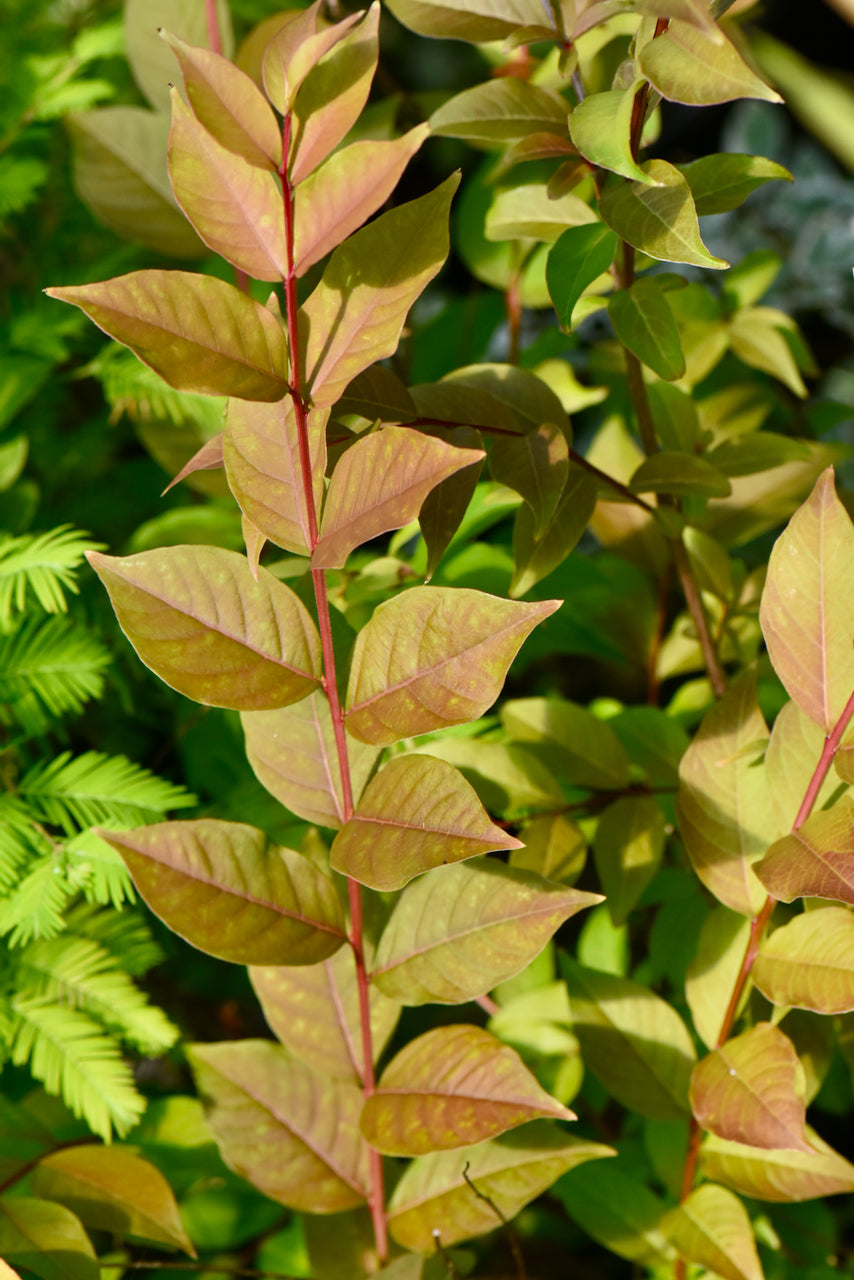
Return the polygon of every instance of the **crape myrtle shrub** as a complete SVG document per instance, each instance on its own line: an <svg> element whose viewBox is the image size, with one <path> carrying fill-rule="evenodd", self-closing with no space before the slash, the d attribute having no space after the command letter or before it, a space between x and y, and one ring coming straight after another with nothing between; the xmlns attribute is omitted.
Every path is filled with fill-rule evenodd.
<svg viewBox="0 0 854 1280"><path fill-rule="evenodd" d="M25 446L8 453L12 526L6 630L29 660L9 701L8 805L23 833L7 879L8 1056L46 1086L5 1107L0 1256L40 1276L86 1277L176 1248L209 1264L311 1277L607 1274L831 1276L845 1247L846 1201L835 1214L823 1200L854 1185L839 1123L852 1098L846 1063L854 998L850 720L854 704L854 607L847 581L854 533L834 479L846 406L806 388L819 371L794 319L766 298L782 263L771 245L721 247L701 220L792 181L782 162L741 148L679 157L657 139L668 104L707 108L741 99L729 138L751 136L780 100L762 73L764 45L717 1L391 0L390 14L318 4L264 17L236 49L226 5L127 2L122 23L86 24L49 72L69 121L76 191L119 239L95 270L67 256L44 300L46 383L73 343L91 344L85 368L173 482L163 514L133 522L152 461L121 461L101 419L85 425L115 527L88 554L130 647L108 632L130 734L178 773L204 800L192 819L167 817L194 798L122 758L45 751L64 731L54 721L99 695L107 648L93 638L76 696L25 692L37 628L62 609L87 540L72 529L27 535L41 495L24 480ZM177 1033L133 983L156 958L142 916L115 915L132 884L165 928L192 1042L152 1069L159 1094L145 1110L119 1049L163 1056ZM453 38L460 92L427 75L413 90L395 65L416 39ZM116 57L123 40L143 106L126 79L81 75L89 63ZM217 986L219 1027L192 1015L193 989ZM102 747L122 737L97 708L84 730ZM68 435L65 472L82 478L85 450ZM29 59L34 102L47 71Z"/></svg>

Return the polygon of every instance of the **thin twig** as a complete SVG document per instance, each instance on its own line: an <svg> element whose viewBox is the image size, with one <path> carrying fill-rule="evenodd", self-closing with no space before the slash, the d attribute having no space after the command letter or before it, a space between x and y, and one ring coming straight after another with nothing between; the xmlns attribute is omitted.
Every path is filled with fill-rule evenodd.
<svg viewBox="0 0 854 1280"><path fill-rule="evenodd" d="M518 1280L527 1280L527 1274L524 1261L518 1241L510 1223L504 1214L491 1198L477 1188L469 1175L470 1164L467 1160L462 1172L463 1179L478 1199L487 1204L505 1228L505 1233L516 1263L517 1268Z"/></svg>

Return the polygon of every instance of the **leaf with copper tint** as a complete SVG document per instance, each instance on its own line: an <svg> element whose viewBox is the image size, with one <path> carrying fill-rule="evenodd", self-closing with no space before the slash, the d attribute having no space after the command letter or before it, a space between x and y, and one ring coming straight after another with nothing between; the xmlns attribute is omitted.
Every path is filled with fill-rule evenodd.
<svg viewBox="0 0 854 1280"><path fill-rule="evenodd" d="M854 1010L854 915L845 907L829 906L801 914L773 932L762 944L752 971L753 981L765 997L777 1005L809 1009L819 1013L834 1014Z"/></svg>
<svg viewBox="0 0 854 1280"><path fill-rule="evenodd" d="M580 1043L584 1061L612 1096L629 1109L653 1119L681 1119L688 1108L688 1087L696 1055L690 1034L676 1010L649 989L639 983L608 973L586 968L562 954L561 967L569 989L574 1031Z"/></svg>
<svg viewBox="0 0 854 1280"><path fill-rule="evenodd" d="M240 710L273 709L302 699L318 687L320 674L320 642L315 626L301 602L290 589L261 568L256 581L246 560L238 554L216 547L176 546L116 559L93 551L87 557L107 589L121 627L143 662L171 687L198 702Z"/></svg>
<svg viewBox="0 0 854 1280"><path fill-rule="evenodd" d="M160 35L172 48L182 71L188 100L200 124L210 132L222 146L260 168L275 169L281 164L282 150L281 131L269 104L252 79L226 58L208 49L192 46L162 29Z"/></svg>
<svg viewBox="0 0 854 1280"><path fill-rule="evenodd" d="M429 133L429 126L423 123L401 137L386 141L376 140L356 142L334 153L299 185L295 208L294 261L296 274L300 276L366 222L387 200L396 186L406 167Z"/></svg>
<svg viewBox="0 0 854 1280"><path fill-rule="evenodd" d="M384 746L403 738L479 718L497 699L510 664L532 628L559 608L559 601L512 602L474 590L424 586L412 588L378 606L367 625L360 632L354 647L347 699L346 727L355 738Z"/></svg>
<svg viewBox="0 0 854 1280"><path fill-rule="evenodd" d="M371 978L385 994L409 1006L433 1002L453 1004L475 999L525 968L542 950L561 924L579 911L602 901L601 896L557 885L533 873L509 868L496 860L486 858L430 871L402 891L380 940Z"/></svg>
<svg viewBox="0 0 854 1280"><path fill-rule="evenodd" d="M291 181L295 184L303 180L335 149L358 119L367 100L378 61L379 3L373 3L356 29L344 36L306 76L297 94L292 113L293 129L289 160Z"/></svg>
<svg viewBox="0 0 854 1280"><path fill-rule="evenodd" d="M812 1150L805 1137L805 1102L798 1088L799 1062L791 1042L778 1028L761 1021L739 1036L728 1041L699 1062L693 1072L691 1082L691 1105L695 1117L702 1127L720 1137L756 1147L806 1151Z"/></svg>
<svg viewBox="0 0 854 1280"><path fill-rule="evenodd" d="M819 478L809 498L794 515L771 552L760 610L760 620L771 661L786 690L799 707L827 733L835 726L854 688L854 593L850 589L850 569L854 552L854 526L836 494L832 469L826 469Z"/></svg>
<svg viewBox="0 0 854 1280"><path fill-rule="evenodd" d="M359 439L344 453L335 467L328 487L318 541L312 554L312 568L341 568L352 550L382 533L403 527L416 517L429 492L439 483L484 456L483 450L461 449L439 438L406 427L386 426Z"/></svg>
<svg viewBox="0 0 854 1280"><path fill-rule="evenodd" d="M288 355L284 330L270 311L230 284L212 277L182 271L142 270L101 282L47 289L48 296L79 306L102 330L127 347L177 390L266 401L280 400L288 391Z"/></svg>
<svg viewBox="0 0 854 1280"><path fill-rule="evenodd" d="M215 436L206 441L192 456L173 478L163 491L162 495L189 476L201 471L210 470L220 470L223 466L223 432L218 432Z"/></svg>
<svg viewBox="0 0 854 1280"><path fill-rule="evenodd" d="M291 111L294 98L305 78L322 57L340 42L361 15L356 13L335 24L319 23L322 0L316 0L291 21L282 26L267 46L263 60L263 82L268 97L283 117Z"/></svg>
<svg viewBox="0 0 854 1280"><path fill-rule="evenodd" d="M774 722L765 756L765 768L771 801L781 832L790 832L794 826L802 802L820 759L825 745L825 735L821 728L792 701L788 701L780 710ZM838 777L829 771L812 806L812 814L829 807L829 803L841 790Z"/></svg>
<svg viewBox="0 0 854 1280"><path fill-rule="evenodd" d="M265 281L279 281L288 273L284 224L284 207L281 189L272 171L252 164L248 160L223 146L197 120L177 91L172 89L172 121L169 138L169 171L176 200L208 248L254 279Z"/></svg>
<svg viewBox="0 0 854 1280"><path fill-rule="evenodd" d="M517 1130L460 1151L437 1152L417 1159L406 1168L389 1201L389 1228L394 1239L408 1249L431 1253L435 1248L435 1230L444 1247L493 1230L502 1221L510 1221L526 1205L554 1184L562 1174L582 1163L616 1154L612 1147L569 1135L545 1121L536 1121Z"/></svg>
<svg viewBox="0 0 854 1280"><path fill-rule="evenodd" d="M546 1094L515 1051L478 1026L460 1024L435 1028L411 1041L389 1062L373 1093L366 1101L361 1118L361 1131L372 1146L386 1154L411 1156L476 1144L536 1118L575 1119L573 1113Z"/></svg>
<svg viewBox="0 0 854 1280"><path fill-rule="evenodd" d="M721 902L744 915L753 916L761 909L766 895L752 867L780 832L773 813L766 774L758 759L769 733L756 699L756 681L753 673L746 673L732 682L723 698L705 715L699 731L682 759L676 812L679 828L689 856L700 879Z"/></svg>
<svg viewBox="0 0 854 1280"><path fill-rule="evenodd" d="M378 891L401 889L414 875L490 851L520 848L522 843L491 822L474 789L457 769L437 758L414 754L393 757L368 784L353 814L333 841L330 858L333 869Z"/></svg>
<svg viewBox="0 0 854 1280"><path fill-rule="evenodd" d="M166 24L184 40L193 45L207 45L210 41L209 21L215 23L218 30L224 58L231 58L234 48L230 8L226 0L214 0L207 4L200 4L198 0L125 0L123 7L123 25L128 60L133 76L143 93L157 110L168 108L169 86L176 76L173 56L159 37L159 29Z"/></svg>
<svg viewBox="0 0 854 1280"><path fill-rule="evenodd" d="M322 875L307 857L290 849L270 845L264 832L248 825L209 819L157 823L125 832L99 831L100 836L122 856L142 897L170 929L204 952L230 962L243 964L312 965L332 955L345 940L345 921L332 879Z"/></svg>
<svg viewBox="0 0 854 1280"><path fill-rule="evenodd" d="M82 1145L53 1151L38 1162L31 1179L36 1195L59 1201L74 1213L87 1227L181 1249L194 1258L196 1253L183 1225L172 1189L158 1168L126 1148Z"/></svg>
<svg viewBox="0 0 854 1280"><path fill-rule="evenodd" d="M761 881L775 898L789 903L799 896L823 898L854 904L854 800L844 795L830 809L814 811L799 828L775 843L755 869Z"/></svg>
<svg viewBox="0 0 854 1280"><path fill-rule="evenodd" d="M194 1045L188 1052L199 1089L207 1104L209 1122L226 1163L264 1194L294 1210L312 1213L334 1213L356 1206L366 1198L368 1181L368 1150L357 1126L363 1098L358 1086L321 1075L289 1055L285 1049L268 1041L245 1041Z"/></svg>
<svg viewBox="0 0 854 1280"><path fill-rule="evenodd" d="M378 360L394 354L410 307L443 264L448 252L448 210L460 176L455 174L427 195L386 212L358 231L335 250L325 268L321 280L300 311L305 341L306 391L315 405L331 405L338 399L355 376Z"/></svg>
<svg viewBox="0 0 854 1280"><path fill-rule="evenodd" d="M752 1224L744 1206L738 1198L725 1188L708 1183L694 1189L681 1205L667 1213L661 1223L661 1229L683 1259L707 1269L725 1280L763 1280L763 1270L757 1253Z"/></svg>
<svg viewBox="0 0 854 1280"><path fill-rule="evenodd" d="M713 1136L706 1139L701 1150L701 1169L705 1176L751 1198L775 1202L801 1201L854 1191L854 1166L834 1151L812 1129L806 1128L806 1135L812 1151L770 1150L752 1147Z"/></svg>
<svg viewBox="0 0 854 1280"><path fill-rule="evenodd" d="M315 1072L360 1084L363 1067L358 988L352 950L344 946L322 964L301 967L269 966L251 966L249 975L268 1024L284 1046ZM376 986L370 986L372 1044L375 1058L379 1058L398 1021L400 1005L384 996Z"/></svg>
<svg viewBox="0 0 854 1280"><path fill-rule="evenodd" d="M233 398L228 402L223 450L229 485L244 514L276 545L297 555L308 555L311 544L311 531L301 467L298 426L292 398L270 405ZM315 506L318 512L323 495L326 460L326 425L329 411L311 409L307 416L309 450Z"/></svg>
<svg viewBox="0 0 854 1280"><path fill-rule="evenodd" d="M244 712L241 717L248 761L262 785L289 810L309 822L335 829L341 828L345 820L339 768L333 725L326 695L318 691L297 703L271 711ZM347 746L352 790L357 802L377 760L379 750L352 739Z"/></svg>

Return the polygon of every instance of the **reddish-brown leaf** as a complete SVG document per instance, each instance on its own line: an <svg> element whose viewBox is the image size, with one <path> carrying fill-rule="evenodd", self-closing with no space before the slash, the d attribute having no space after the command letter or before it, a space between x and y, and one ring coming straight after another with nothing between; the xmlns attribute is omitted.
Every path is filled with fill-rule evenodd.
<svg viewBox="0 0 854 1280"><path fill-rule="evenodd" d="M764 885L777 899L788 902L799 896L819 897L854 904L854 800L844 795L828 810L814 811L802 826L774 844L754 869Z"/></svg>

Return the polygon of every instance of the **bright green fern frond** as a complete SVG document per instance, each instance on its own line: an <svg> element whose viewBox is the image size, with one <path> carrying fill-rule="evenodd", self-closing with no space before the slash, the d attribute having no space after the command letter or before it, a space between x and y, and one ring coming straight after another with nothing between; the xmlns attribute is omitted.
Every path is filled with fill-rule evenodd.
<svg viewBox="0 0 854 1280"><path fill-rule="evenodd" d="M72 838L65 846L68 866L73 879L81 888L88 903L104 905L109 903L120 910L124 904L136 902L136 895L132 880L124 862L118 853L92 830L87 829Z"/></svg>
<svg viewBox="0 0 854 1280"><path fill-rule="evenodd" d="M196 805L196 799L182 788L161 779L122 756L109 756L96 752L88 752L74 759L67 751L51 762L36 764L18 783L18 794L29 802L42 821L62 827L69 835L77 828L100 824L112 827L127 827L141 824L162 816L169 810Z"/></svg>
<svg viewBox="0 0 854 1280"><path fill-rule="evenodd" d="M8 793L0 792L0 896L10 892L19 881L21 870L32 856L42 856L50 851L50 843L36 828L26 807L19 799Z"/></svg>
<svg viewBox="0 0 854 1280"><path fill-rule="evenodd" d="M159 1008L149 1005L145 997L106 949L91 939L71 937L67 933L51 940L34 942L17 957L17 970L21 977L20 988L51 1002L83 1009L107 1030L145 1054L163 1054L176 1042L178 1031Z"/></svg>
<svg viewBox="0 0 854 1280"><path fill-rule="evenodd" d="M122 1137L141 1118L145 1104L135 1087L129 1066L122 1060L117 1044L100 1030L86 1013L27 996L16 999L12 1004L18 1021L12 1043L11 1059L17 1065L27 1065L33 1076L44 1084L48 1092L60 1095L73 1113L84 1119L93 1131L109 1142L113 1129Z"/></svg>
<svg viewBox="0 0 854 1280"><path fill-rule="evenodd" d="M179 391L171 387L125 348L113 342L103 350L81 373L96 377L101 383L105 398L111 407L114 422L126 413L131 420L164 419L179 427L189 421L199 424L213 435L221 428L225 401L220 398Z"/></svg>
<svg viewBox="0 0 854 1280"><path fill-rule="evenodd" d="M0 156L0 218L4 218L23 209L37 198L39 189L49 177L49 169L42 161L34 157L13 155L8 153Z"/></svg>
<svg viewBox="0 0 854 1280"><path fill-rule="evenodd" d="M35 938L51 938L64 929L63 910L68 900L76 891L76 886L70 882L61 860L51 853L40 858L32 869L6 898L0 901L0 935L9 934L8 945L19 946Z"/></svg>
<svg viewBox="0 0 854 1280"><path fill-rule="evenodd" d="M0 634L0 702L9 704L14 718L28 733L41 733L49 722L45 719L79 711L88 700L99 696L103 687L102 672L110 661L109 653L97 639L83 629L60 617L34 617L25 621L6 635Z"/></svg>
<svg viewBox="0 0 854 1280"><path fill-rule="evenodd" d="M49 613L63 612L67 609L66 592L76 593L75 571L82 561L85 551L97 545L85 534L68 526L61 526L48 532L36 535L28 534L15 537L0 534L0 621L7 625L14 611L23 611L28 591L32 591L42 608Z"/></svg>
<svg viewBox="0 0 854 1280"><path fill-rule="evenodd" d="M140 976L164 960L164 952L152 937L149 923L139 910L127 910L121 913L102 911L87 903L77 903L66 913L66 930L76 936L92 939L103 947L120 963L123 970L133 976Z"/></svg>

